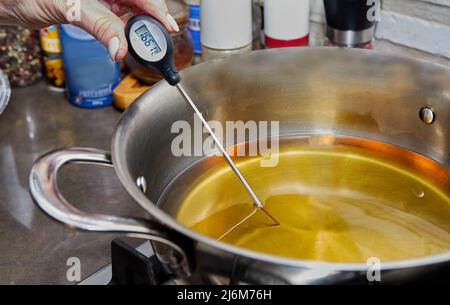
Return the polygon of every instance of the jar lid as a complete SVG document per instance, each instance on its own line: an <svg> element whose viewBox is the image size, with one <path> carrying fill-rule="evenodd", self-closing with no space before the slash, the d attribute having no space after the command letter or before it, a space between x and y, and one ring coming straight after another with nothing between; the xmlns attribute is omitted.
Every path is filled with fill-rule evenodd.
<svg viewBox="0 0 450 305"><path fill-rule="evenodd" d="M187 22L189 13L189 8L187 4L180 0L169 0L167 3L169 12L174 18L176 22L180 25Z"/></svg>
<svg viewBox="0 0 450 305"><path fill-rule="evenodd" d="M0 114L3 112L6 107L8 103L10 98L11 92L10 84L8 79L1 69L0 70Z"/></svg>
<svg viewBox="0 0 450 305"><path fill-rule="evenodd" d="M200 0L185 0L183 1L189 5L198 5L199 7L200 3Z"/></svg>

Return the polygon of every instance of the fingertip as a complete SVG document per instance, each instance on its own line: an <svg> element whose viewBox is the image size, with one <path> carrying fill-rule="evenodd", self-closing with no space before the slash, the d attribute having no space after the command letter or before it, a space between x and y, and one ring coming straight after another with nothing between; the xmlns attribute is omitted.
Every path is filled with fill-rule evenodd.
<svg viewBox="0 0 450 305"><path fill-rule="evenodd" d="M108 49L111 59L116 60L120 47L120 41L118 37L116 36L110 39L108 43Z"/></svg>
<svg viewBox="0 0 450 305"><path fill-rule="evenodd" d="M119 37L115 36L116 37L111 38L108 43L108 49L111 59L115 61L119 61L123 59L127 55L128 49L128 47L126 41L124 43L124 39L120 40Z"/></svg>
<svg viewBox="0 0 450 305"><path fill-rule="evenodd" d="M178 32L180 31L179 27L176 21L172 15L169 12L166 16L167 21L170 26L171 27L173 31Z"/></svg>
<svg viewBox="0 0 450 305"><path fill-rule="evenodd" d="M126 44L125 46L124 46L117 52L115 60L117 61L121 61L122 60L126 57L128 53L128 48Z"/></svg>

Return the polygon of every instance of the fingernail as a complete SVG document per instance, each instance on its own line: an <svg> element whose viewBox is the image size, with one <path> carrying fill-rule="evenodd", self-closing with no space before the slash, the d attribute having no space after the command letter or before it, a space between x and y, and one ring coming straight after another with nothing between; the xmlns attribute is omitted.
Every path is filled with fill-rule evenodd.
<svg viewBox="0 0 450 305"><path fill-rule="evenodd" d="M169 24L175 32L179 32L179 27L177 23L171 14L167 14L167 20Z"/></svg>
<svg viewBox="0 0 450 305"><path fill-rule="evenodd" d="M118 37L114 37L109 41L108 46L109 53L112 59L115 60L120 47L120 41Z"/></svg>

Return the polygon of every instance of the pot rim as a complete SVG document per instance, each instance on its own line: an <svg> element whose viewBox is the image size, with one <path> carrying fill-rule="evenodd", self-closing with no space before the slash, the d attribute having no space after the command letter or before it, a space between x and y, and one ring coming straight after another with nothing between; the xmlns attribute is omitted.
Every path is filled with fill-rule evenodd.
<svg viewBox="0 0 450 305"><path fill-rule="evenodd" d="M120 135L124 134L127 125L131 124L134 117L139 111L139 107L145 101L145 93L133 103L124 113L117 124L116 130L113 137L111 148L111 153L115 171L119 179L126 190L138 204L160 223L190 238L195 241L216 249L224 251L231 254L259 261L291 267L335 271L347 271L366 272L370 266L366 263L342 263L296 259L266 254L225 243L197 232L181 224L174 218L159 208L142 193L127 170L123 162L120 162L120 151L121 144ZM334 47L311 47L305 48L271 49L254 51L248 54L240 54L232 56L245 57L255 56L255 54L277 52L297 52L301 53L318 52L352 52L356 54L366 54L370 52L370 56L386 57L395 58L402 61L407 61L421 65L425 64L434 66L437 69L443 69L450 71L445 66L419 59L409 57L390 54L373 50L355 49L345 49ZM428 256L402 260L381 262L380 269L384 271L396 269L402 269L425 266L450 261L450 249L449 251ZM219 58L198 64L181 72L181 74L215 63L228 60L225 58ZM169 85L162 81L153 87L152 90L161 90Z"/></svg>

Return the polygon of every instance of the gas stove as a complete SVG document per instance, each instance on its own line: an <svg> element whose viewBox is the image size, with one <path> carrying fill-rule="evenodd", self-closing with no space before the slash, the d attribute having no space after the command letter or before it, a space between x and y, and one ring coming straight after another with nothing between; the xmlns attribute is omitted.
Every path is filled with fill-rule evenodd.
<svg viewBox="0 0 450 305"><path fill-rule="evenodd" d="M136 248L133 247L121 239L114 239L111 244L111 264L100 270L79 283L79 285L174 285L179 283L168 276L163 269L160 263L154 254L151 243L148 241Z"/></svg>
<svg viewBox="0 0 450 305"><path fill-rule="evenodd" d="M198 275L189 281L178 279L174 279L168 275L154 253L151 243L148 241L135 248L124 241L120 239L114 239L111 243L111 264L107 266L80 282L79 285L176 285L197 284L201 283L206 284L217 284L219 285L236 284L240 283L235 279L228 281L221 277L203 277ZM450 270L444 270L440 269L428 273L413 281L407 281L406 283L422 284L426 283L428 284L449 283L449 278Z"/></svg>

